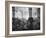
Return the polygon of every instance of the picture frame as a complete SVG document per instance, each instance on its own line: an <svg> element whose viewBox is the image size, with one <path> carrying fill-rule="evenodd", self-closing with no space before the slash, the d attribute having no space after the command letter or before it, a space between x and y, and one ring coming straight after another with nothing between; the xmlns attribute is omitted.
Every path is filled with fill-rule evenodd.
<svg viewBox="0 0 46 38"><path fill-rule="evenodd" d="M45 33L45 4L43 3L38 3L30 2L26 2L14 1L6 1L5 4L5 36L8 37L12 37L25 36L31 36L40 35L44 35ZM15 31L13 34L12 30L12 26L11 28L12 22L13 21L9 21L13 19L12 18L10 15L12 15L12 10L11 12L12 7L18 7L18 9L22 7L24 8L24 6L26 10L27 8L25 7L32 7L30 8L34 9L34 7L39 8L40 6L40 12L41 10L40 15L41 13L40 17L41 15L40 19L41 21L40 22L41 24L40 25L41 31L34 31L36 30L32 31L29 31L29 29L26 31L22 31L18 30L20 31ZM37 9L36 8L36 10L37 10ZM18 10L17 9L17 11L18 11ZM27 14L27 13L26 12L26 14ZM14 31L14 30L13 29L13 31Z"/></svg>

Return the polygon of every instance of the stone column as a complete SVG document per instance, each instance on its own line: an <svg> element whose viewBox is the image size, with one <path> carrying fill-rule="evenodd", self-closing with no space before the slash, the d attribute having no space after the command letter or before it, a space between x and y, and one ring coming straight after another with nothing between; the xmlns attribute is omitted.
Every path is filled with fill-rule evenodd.
<svg viewBox="0 0 46 38"><path fill-rule="evenodd" d="M32 17L32 8L29 8L29 17Z"/></svg>
<svg viewBox="0 0 46 38"><path fill-rule="evenodd" d="M12 17L15 18L15 7L12 7Z"/></svg>
<svg viewBox="0 0 46 38"><path fill-rule="evenodd" d="M37 8L32 8L32 16L33 18L37 18L38 14L37 16L38 11L37 13Z"/></svg>

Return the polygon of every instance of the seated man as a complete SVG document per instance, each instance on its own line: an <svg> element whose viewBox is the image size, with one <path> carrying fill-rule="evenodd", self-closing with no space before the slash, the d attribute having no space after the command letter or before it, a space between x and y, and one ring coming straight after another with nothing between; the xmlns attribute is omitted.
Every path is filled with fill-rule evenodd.
<svg viewBox="0 0 46 38"><path fill-rule="evenodd" d="M33 18L31 17L30 16L27 22L28 31L29 30L33 30L33 23L32 25L33 21Z"/></svg>

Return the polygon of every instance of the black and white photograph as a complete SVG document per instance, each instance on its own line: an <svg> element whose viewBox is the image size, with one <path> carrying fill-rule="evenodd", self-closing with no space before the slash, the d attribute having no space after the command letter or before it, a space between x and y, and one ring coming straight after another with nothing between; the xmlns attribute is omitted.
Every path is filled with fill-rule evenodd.
<svg viewBox="0 0 46 38"><path fill-rule="evenodd" d="M37 33L35 34L39 33L37 34L42 33L43 33L43 6L41 5L33 5L29 4L31 5L23 4L10 4L10 6L9 13L10 11L9 16L9 20L10 18L9 23L9 34L25 34L29 33L27 34L32 33L30 34Z"/></svg>
<svg viewBox="0 0 46 38"><path fill-rule="evenodd" d="M16 36L14 37L23 36L31 36L40 35L44 35L45 33L45 29L43 28L45 28L44 24L45 26L45 19L44 21L45 17L45 13L44 10L45 12L44 3L40 3L28 2L21 2L17 1L19 2L15 1L17 2L14 1L12 2L6 2L6 9L5 7L6 11L6 28L5 26L6 30L6 36L14 36L12 37Z"/></svg>
<svg viewBox="0 0 46 38"><path fill-rule="evenodd" d="M13 6L12 7L12 31L25 31L32 30L30 31L35 30L40 30L40 8L32 7L19 7L15 6L17 7Z"/></svg>

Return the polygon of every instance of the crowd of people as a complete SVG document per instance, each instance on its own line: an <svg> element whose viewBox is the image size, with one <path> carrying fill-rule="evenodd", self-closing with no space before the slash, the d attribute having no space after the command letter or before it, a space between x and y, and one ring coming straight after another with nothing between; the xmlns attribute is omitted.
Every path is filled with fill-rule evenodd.
<svg viewBox="0 0 46 38"><path fill-rule="evenodd" d="M40 30L40 17L39 17L36 19L35 20L31 17L29 17L27 21L26 19L26 22L23 21L17 18L12 18L12 31L17 31L28 30Z"/></svg>

